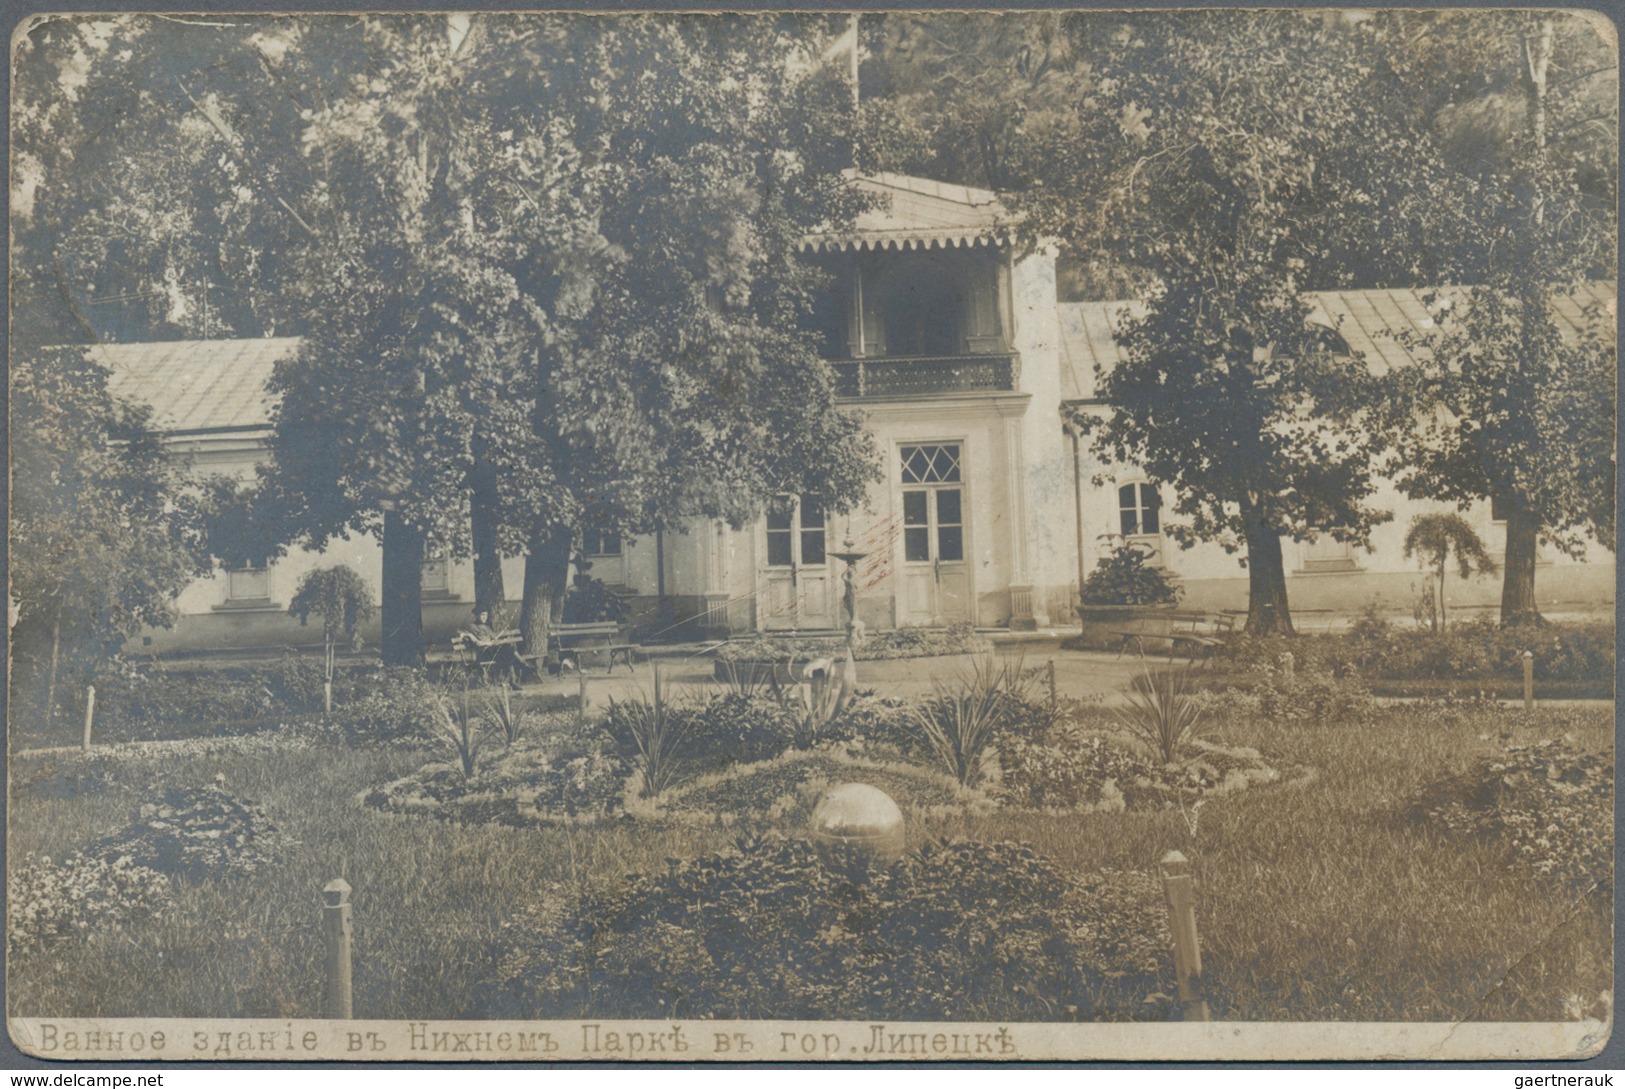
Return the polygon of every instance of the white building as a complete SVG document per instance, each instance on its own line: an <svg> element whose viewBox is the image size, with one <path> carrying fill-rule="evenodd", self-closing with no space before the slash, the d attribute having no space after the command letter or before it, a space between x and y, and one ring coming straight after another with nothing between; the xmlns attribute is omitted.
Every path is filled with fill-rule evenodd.
<svg viewBox="0 0 1625 1089"><path fill-rule="evenodd" d="M1102 465L1062 427L1067 407L1092 402L1095 366L1118 360L1111 320L1128 303L1057 303L1053 254L1014 247L1007 214L989 191L882 173L855 183L888 199L845 233L808 236L803 256L828 268L837 286L815 316L843 401L863 414L885 459L884 476L857 510L834 515L813 496L792 497L748 529L700 523L655 539L591 534L584 541L594 575L632 599L635 620L647 627L661 614L691 633L832 629L841 625L839 552L848 538L859 553L860 618L871 628L957 623L1020 630L1072 622L1079 582L1104 551L1102 536L1123 533L1146 547L1183 585L1187 605L1210 610L1245 610L1248 580L1238 558L1213 545L1184 550L1170 544L1161 517L1173 496L1134 470ZM155 406L155 423L198 473L250 479L265 453L270 407L267 385L274 363L295 351L297 340L283 339L108 345L94 351L113 372L112 391ZM215 574L182 594L177 628L146 633L135 641L153 649L290 645L316 640L284 611L300 576L314 566L346 562L377 584L381 565L376 541L356 538ZM1422 579L1400 544L1411 515L1430 508L1385 489L1375 500L1396 514L1363 551L1329 541L1284 546L1293 612L1355 611L1374 600L1403 610ZM1322 293L1315 318L1343 337L1349 349L1392 368L1409 362L1392 330L1423 328L1429 317L1417 290ZM442 641L467 622L473 599L472 566L429 558L424 565L424 629L430 641ZM1536 580L1542 602L1613 602L1614 557L1598 548L1586 563L1554 555ZM1452 604L1492 603L1499 584L1482 580L1450 589ZM1487 506L1467 513L1493 551L1505 537ZM510 558L503 573L511 596L522 586L522 559ZM1586 320L1577 302L1559 313L1572 330ZM1595 298L1613 304L1614 284L1595 285Z"/></svg>

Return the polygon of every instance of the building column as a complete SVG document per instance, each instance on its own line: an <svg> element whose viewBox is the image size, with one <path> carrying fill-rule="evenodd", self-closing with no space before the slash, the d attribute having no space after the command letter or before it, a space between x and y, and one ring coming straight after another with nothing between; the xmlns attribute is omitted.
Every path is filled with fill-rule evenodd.
<svg viewBox="0 0 1625 1089"><path fill-rule="evenodd" d="M703 625L709 635L716 637L724 637L731 633L732 628L729 617L728 555L727 528L723 521L713 522L707 541L705 561L705 583L702 596L705 610Z"/></svg>
<svg viewBox="0 0 1625 1089"><path fill-rule="evenodd" d="M1012 416L1005 420L1006 456L1009 479L1011 543L1010 612L1009 628L1014 631L1032 631L1049 625L1049 617L1042 601L1035 600L1030 574L1032 567L1027 521L1025 448L1020 417Z"/></svg>

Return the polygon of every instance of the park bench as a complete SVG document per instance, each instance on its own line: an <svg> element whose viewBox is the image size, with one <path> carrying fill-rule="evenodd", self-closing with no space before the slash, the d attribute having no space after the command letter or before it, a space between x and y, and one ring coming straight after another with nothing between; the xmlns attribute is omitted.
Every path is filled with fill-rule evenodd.
<svg viewBox="0 0 1625 1089"><path fill-rule="evenodd" d="M523 639L517 630L510 629L499 632L488 638L481 638L468 631L460 632L452 641L453 650L466 665L471 664L478 669L483 677L489 680L493 674L516 682L529 665L521 652Z"/></svg>
<svg viewBox="0 0 1625 1089"><path fill-rule="evenodd" d="M587 654L602 655L606 664L606 672L612 673L617 660L624 662L630 672L633 665L632 653L640 648L637 644L625 641L621 625L614 621L594 621L596 622L564 623L554 625L550 634L550 648L560 661L573 657L582 669Z"/></svg>
<svg viewBox="0 0 1625 1089"><path fill-rule="evenodd" d="M1181 652L1187 652L1192 662L1200 658L1211 658L1214 649L1221 646L1234 629L1235 617L1225 614L1190 612L1159 612L1135 623L1131 628L1111 632L1119 641L1119 658L1132 644L1143 656L1147 643L1167 646L1169 659Z"/></svg>

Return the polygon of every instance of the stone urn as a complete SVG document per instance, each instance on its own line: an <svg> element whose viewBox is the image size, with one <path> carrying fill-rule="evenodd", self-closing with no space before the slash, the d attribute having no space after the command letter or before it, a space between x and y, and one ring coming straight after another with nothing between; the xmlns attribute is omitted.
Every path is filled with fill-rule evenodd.
<svg viewBox="0 0 1625 1089"><path fill-rule="evenodd" d="M830 868L856 878L902 858L906 846L904 818L895 801L881 789L861 783L845 783L832 786L823 793L814 809L810 824L811 838L822 859Z"/></svg>

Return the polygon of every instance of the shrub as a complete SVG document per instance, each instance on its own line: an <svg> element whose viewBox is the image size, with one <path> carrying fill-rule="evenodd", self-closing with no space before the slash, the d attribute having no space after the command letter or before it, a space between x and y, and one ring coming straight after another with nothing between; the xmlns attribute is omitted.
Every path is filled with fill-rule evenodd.
<svg viewBox="0 0 1625 1089"><path fill-rule="evenodd" d="M1582 889L1598 887L1611 892L1613 885L1613 761L1608 755L1580 752L1561 740L1548 740L1526 745L1508 745L1503 756L1482 759L1466 771L1432 783L1421 792L1408 809L1411 819L1436 824L1452 833L1496 840L1505 846L1511 861L1533 873L1567 882Z"/></svg>
<svg viewBox="0 0 1625 1089"><path fill-rule="evenodd" d="M136 864L126 855L111 860L74 854L58 865L48 857L29 857L11 872L8 887L8 947L13 955L62 941L136 923L162 914L172 903L171 881L154 869Z"/></svg>
<svg viewBox="0 0 1625 1089"><path fill-rule="evenodd" d="M313 656L302 656L289 653L284 655L275 663L254 672L264 678L263 686L270 699L270 711L288 714L306 714L322 711L324 707L324 684L327 678L323 661Z"/></svg>
<svg viewBox="0 0 1625 1089"><path fill-rule="evenodd" d="M726 692L684 702L662 701L663 713L670 722L673 740L682 761L693 766L694 770L736 763L751 763L776 757L794 744L800 719L795 709L773 698ZM651 727L654 705L640 699L610 703L603 724L627 760L635 760L643 753L637 737Z"/></svg>
<svg viewBox="0 0 1625 1089"><path fill-rule="evenodd" d="M1197 739L1190 742L1188 754L1176 763L1159 763L1108 738L1088 732L1078 723L1062 722L1043 741L1018 740L1002 754L1003 772L997 789L1007 803L1019 807L1052 810L1082 809L1104 811L1163 809L1212 794L1222 794L1280 780L1280 772L1266 763L1260 753L1250 748L1223 748Z"/></svg>
<svg viewBox="0 0 1625 1089"><path fill-rule="evenodd" d="M1119 542L1107 557L1093 569L1082 584L1080 599L1084 606L1135 606L1176 603L1181 593L1162 568L1147 566L1148 553L1140 546L1126 542Z"/></svg>
<svg viewBox="0 0 1625 1089"><path fill-rule="evenodd" d="M122 832L100 841L95 852L104 859L127 858L136 866L197 880L230 872L250 872L274 861L290 842L253 802L233 796L218 783L198 788L169 790L157 801L141 805L137 821Z"/></svg>
<svg viewBox="0 0 1625 1089"><path fill-rule="evenodd" d="M1018 739L1002 754L1001 794L1012 805L1035 809L1117 808L1126 806L1122 788L1133 780L1150 775L1152 768L1143 757L1125 750L1097 735L1089 735L1073 723L1063 723L1048 737L1041 740Z"/></svg>
<svg viewBox="0 0 1625 1089"><path fill-rule="evenodd" d="M367 675L355 688L352 696L331 715L330 729L351 744L373 744L399 742L422 743L439 737L438 690L421 670L402 666L383 669Z"/></svg>
<svg viewBox="0 0 1625 1089"><path fill-rule="evenodd" d="M1165 990L1167 940L1157 882L1142 875L1111 873L1070 880L1031 849L1014 843L932 845L855 885L824 866L806 841L760 837L727 852L681 861L671 858L664 873L633 875L608 893L587 896L562 913L546 903L510 927L516 943L500 965L489 1017L606 1016L624 1018L776 1018L834 1020L1024 1020L1125 1019L1165 1009L1147 1004L1148 995Z"/></svg>
<svg viewBox="0 0 1625 1089"><path fill-rule="evenodd" d="M199 728L260 719L275 711L277 701L266 677L221 671L163 672L128 665L115 671L103 672L96 678L97 700L95 724L96 737L107 741L146 740L197 735ZM82 721L83 704L74 707L73 721Z"/></svg>
<svg viewBox="0 0 1625 1089"><path fill-rule="evenodd" d="M876 744L895 750L904 755L916 755L924 741L916 727L912 705L902 699L878 697L873 691L860 691L828 724L824 733L825 740L830 742Z"/></svg>
<svg viewBox="0 0 1625 1089"><path fill-rule="evenodd" d="M1615 668L1615 633L1612 625L1600 624L1502 628L1486 617L1456 623L1444 634L1421 630L1401 631L1369 611L1347 633L1286 638L1237 635L1226 642L1222 657L1241 669L1277 662L1281 653L1291 649L1300 668L1319 669L1339 677L1355 675L1370 679L1404 680L1515 681L1521 678L1523 651L1533 652L1536 681L1590 682L1609 687Z"/></svg>
<svg viewBox="0 0 1625 1089"><path fill-rule="evenodd" d="M561 617L562 623L615 622L624 621L629 613L626 601L601 581L581 571L576 574L564 602Z"/></svg>
<svg viewBox="0 0 1625 1089"><path fill-rule="evenodd" d="M1368 686L1356 677L1339 677L1323 669L1295 671L1290 676L1279 670L1262 670L1253 691L1260 701L1260 711L1265 717L1277 720L1312 722L1316 724L1365 722L1375 713L1375 701Z"/></svg>

